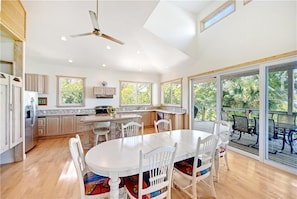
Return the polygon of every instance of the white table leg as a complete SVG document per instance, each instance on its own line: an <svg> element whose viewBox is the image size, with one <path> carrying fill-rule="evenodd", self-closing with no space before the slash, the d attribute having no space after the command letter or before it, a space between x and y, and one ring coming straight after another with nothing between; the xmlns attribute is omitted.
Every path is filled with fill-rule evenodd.
<svg viewBox="0 0 297 199"><path fill-rule="evenodd" d="M119 199L119 188L120 180L118 176L116 175L111 175L110 178L109 182L110 188L110 198L113 199Z"/></svg>

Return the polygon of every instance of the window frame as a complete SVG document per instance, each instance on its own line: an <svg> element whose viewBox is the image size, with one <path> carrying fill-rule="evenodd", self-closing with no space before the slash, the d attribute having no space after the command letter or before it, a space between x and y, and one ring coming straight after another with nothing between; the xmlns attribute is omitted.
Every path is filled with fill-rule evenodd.
<svg viewBox="0 0 297 199"><path fill-rule="evenodd" d="M128 106L151 106L152 104L152 87L153 89L152 84L154 83L150 82L146 82L134 81L120 80L119 85L120 83L120 103L119 103L121 107ZM124 83L135 84L137 88L137 84L148 84L150 88L150 94L149 92L150 98L150 103L144 104L137 103L133 104L123 104L122 101L123 103L122 96L122 83ZM138 99L138 95L136 95L136 100ZM139 93L138 91L137 93Z"/></svg>
<svg viewBox="0 0 297 199"><path fill-rule="evenodd" d="M85 81L86 78L84 77L80 77L66 76L62 76L58 75L56 76L57 80L57 102L56 102L58 107L84 107L85 105L85 99L86 93L85 95L86 90ZM64 79L77 79L82 81L82 91L73 91L76 92L81 92L82 94L82 103L73 103L65 104L67 103L62 103L62 92L63 92L61 84Z"/></svg>
<svg viewBox="0 0 297 199"><path fill-rule="evenodd" d="M160 84L161 96L160 94L161 98L161 105L163 106L167 106L182 107L182 96L183 92L182 85L182 78L177 78L179 79L169 80L171 81L161 82ZM173 104L172 101L172 84L178 82L180 82L180 90L181 88L180 94L181 92L180 99L180 104ZM170 103L168 104L167 105L164 101L164 91L163 86L166 84L170 84L170 95L171 93L170 99Z"/></svg>
<svg viewBox="0 0 297 199"><path fill-rule="evenodd" d="M218 8L211 13L203 19L200 22L200 32L202 32L207 29L211 27L217 23L222 20L236 11L236 1L234 0L229 0L223 4ZM233 5L234 9L225 15L223 16L219 16L222 13L226 10L232 5ZM214 19L218 16L220 17L219 18L219 19L212 23L208 26L206 28L206 23Z"/></svg>

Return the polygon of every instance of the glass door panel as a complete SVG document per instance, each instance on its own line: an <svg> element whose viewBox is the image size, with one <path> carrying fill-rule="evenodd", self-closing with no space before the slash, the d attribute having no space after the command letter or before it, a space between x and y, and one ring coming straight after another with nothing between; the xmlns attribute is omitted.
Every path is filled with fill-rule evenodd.
<svg viewBox="0 0 297 199"><path fill-rule="evenodd" d="M267 133L265 137L266 149L266 159L270 160L279 164L295 168L297 168L297 139L296 122L297 100L297 62L290 62L292 63L287 63L268 67L267 82L267 94L268 98L266 102L267 102L268 112L267 118L269 118L269 122L268 129Z"/></svg>
<svg viewBox="0 0 297 199"><path fill-rule="evenodd" d="M222 112L227 115L227 120L233 123L233 131L230 138L232 140L229 143L230 146L238 149L259 156L259 146L258 137L259 133L256 127L259 116L259 80L258 69L253 71L242 72L239 74L229 74L226 76L221 78L222 90L223 93L222 98Z"/></svg>
<svg viewBox="0 0 297 199"><path fill-rule="evenodd" d="M216 119L216 98L217 90L216 79L214 78L209 78L211 79L201 80L192 80L192 108L192 112L193 114L191 118L192 118L191 125L192 123L192 129L198 130L202 130L213 133L213 123Z"/></svg>

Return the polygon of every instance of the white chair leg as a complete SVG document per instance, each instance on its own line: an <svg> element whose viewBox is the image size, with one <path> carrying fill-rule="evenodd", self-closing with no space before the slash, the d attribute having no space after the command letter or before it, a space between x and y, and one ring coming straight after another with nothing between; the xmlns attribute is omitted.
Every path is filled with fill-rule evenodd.
<svg viewBox="0 0 297 199"><path fill-rule="evenodd" d="M225 158L225 163L227 167L227 170L230 170L228 162L227 153L228 155L227 150L228 149L225 149L224 160Z"/></svg>
<svg viewBox="0 0 297 199"><path fill-rule="evenodd" d="M95 138L94 145L95 146L98 144L99 136L98 134L95 134Z"/></svg>
<svg viewBox="0 0 297 199"><path fill-rule="evenodd" d="M215 181L218 182L219 180L219 164L220 154L219 149L216 149L214 159L214 165L215 177Z"/></svg>
<svg viewBox="0 0 297 199"><path fill-rule="evenodd" d="M197 198L197 192L196 188L197 184L196 183L192 183L192 192L193 198L197 199L195 198ZM193 180L196 181L196 180L197 179Z"/></svg>

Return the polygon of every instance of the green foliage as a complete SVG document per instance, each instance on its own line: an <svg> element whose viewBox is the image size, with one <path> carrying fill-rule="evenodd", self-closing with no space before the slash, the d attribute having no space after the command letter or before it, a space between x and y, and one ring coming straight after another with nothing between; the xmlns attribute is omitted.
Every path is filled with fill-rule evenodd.
<svg viewBox="0 0 297 199"><path fill-rule="evenodd" d="M162 84L163 96L163 104L172 105L181 105L181 82L179 81L175 81L177 82L170 82Z"/></svg>
<svg viewBox="0 0 297 199"><path fill-rule="evenodd" d="M226 79L222 81L222 90L223 94L222 101L222 106L235 109L255 109L259 110L259 99L260 95L259 86L259 75L251 75L249 76L237 77ZM270 111L288 111L288 97L289 93L288 89L289 85L288 70L282 70L280 71L270 71L268 74L268 106ZM214 81L209 82L204 82L194 85L194 103L199 109L197 116L199 120L200 119L214 120L216 115L215 111L216 103L216 85ZM297 74L294 70L294 75L293 79L294 83L293 95L295 104L294 105L293 112L296 112L297 107L297 92L296 88L297 84ZM232 111L228 114L236 114L241 115L237 112Z"/></svg>
<svg viewBox="0 0 297 199"><path fill-rule="evenodd" d="M251 76L239 77L223 80L223 99L222 101L223 107L237 108L252 109L258 109L259 107L259 80L258 75L253 75Z"/></svg>
<svg viewBox="0 0 297 199"><path fill-rule="evenodd" d="M82 79L74 78L64 78L61 83L61 98L62 104L79 104L83 103L83 81Z"/></svg>
<svg viewBox="0 0 297 199"><path fill-rule="evenodd" d="M151 104L151 83L143 83L125 82L121 82L121 105L144 105Z"/></svg>

